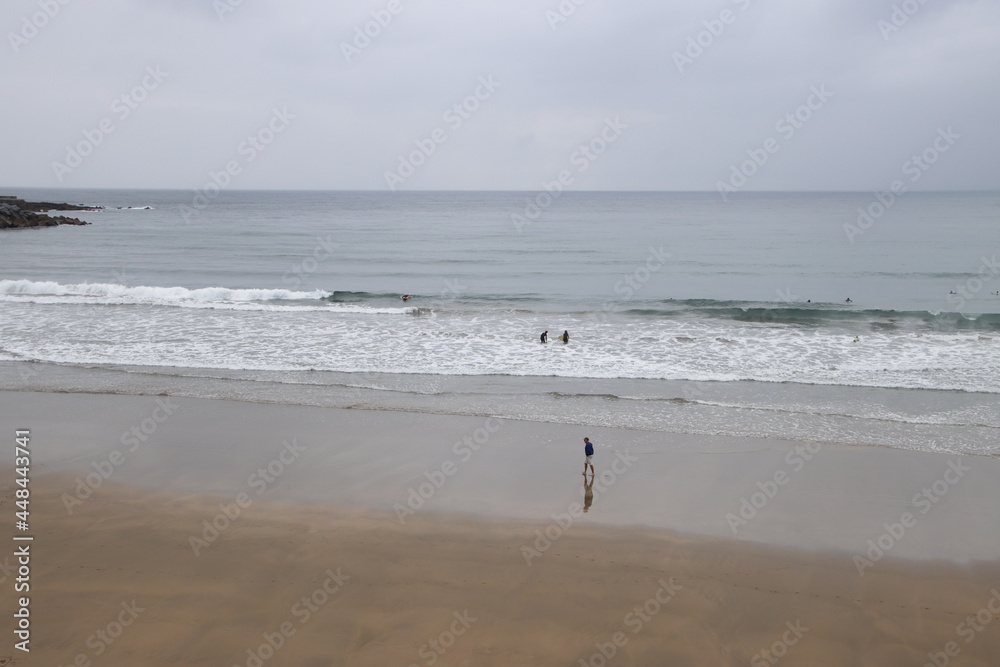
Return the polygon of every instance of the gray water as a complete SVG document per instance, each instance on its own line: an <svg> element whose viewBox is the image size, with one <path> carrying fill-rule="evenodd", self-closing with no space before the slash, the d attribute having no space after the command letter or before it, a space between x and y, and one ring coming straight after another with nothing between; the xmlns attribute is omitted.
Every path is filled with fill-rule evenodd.
<svg viewBox="0 0 1000 667"><path fill-rule="evenodd" d="M1000 196L993 194L907 194L870 222L858 223L859 210L880 211L872 194L745 194L723 202L716 195L660 193L565 193L552 201L533 193L368 193L224 192L211 201L195 202L187 191L17 191L26 199L99 204L109 208L79 215L93 225L7 232L0 237L0 388L47 390L156 391L281 402L499 416L679 432L787 438L993 455L999 452L1000 302L995 233ZM571 332L568 345L554 340L564 330ZM553 340L544 346L537 340L544 329Z"/></svg>

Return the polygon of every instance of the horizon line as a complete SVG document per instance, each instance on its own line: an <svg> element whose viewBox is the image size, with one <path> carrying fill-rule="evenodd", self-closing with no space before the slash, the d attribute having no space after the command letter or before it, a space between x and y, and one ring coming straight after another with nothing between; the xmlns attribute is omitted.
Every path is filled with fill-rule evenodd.
<svg viewBox="0 0 1000 667"><path fill-rule="evenodd" d="M262 188L227 188L221 192L276 192L289 193L293 192L338 193L382 193L392 195L403 194L494 193L528 194L539 192L539 189L423 189L391 190L382 188L376 189ZM198 188L157 187L119 187L97 186L83 187L47 186L0 186L0 196L14 196L2 193L21 189L32 190L133 191L182 192L198 191ZM766 194L868 194L881 192L877 189L832 189L826 190L804 189L794 190L751 190L732 192L727 192L727 196ZM716 189L694 190L642 190L566 189L559 194L719 194ZM958 194L962 193L991 194L1000 194L1000 188L995 189L957 189L909 190L903 194Z"/></svg>

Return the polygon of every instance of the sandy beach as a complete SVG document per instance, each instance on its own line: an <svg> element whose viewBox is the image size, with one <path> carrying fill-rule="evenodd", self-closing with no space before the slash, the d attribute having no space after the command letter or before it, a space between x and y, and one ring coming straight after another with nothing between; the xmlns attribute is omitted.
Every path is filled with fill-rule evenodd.
<svg viewBox="0 0 1000 667"><path fill-rule="evenodd" d="M0 6L6 40L3 160L0 165L0 481L0 667L1000 667L1000 130L1000 1L721 2L319 2L18 0Z"/></svg>
<svg viewBox="0 0 1000 667"><path fill-rule="evenodd" d="M15 665L141 664L146 665L856 665L991 664L1000 647L992 621L1000 618L1000 565L997 561L996 510L988 501L999 474L995 459L829 446L811 455L791 442L682 440L656 452L643 432L592 429L586 433L598 443L598 477L588 511L582 478L582 433L578 427L461 417L273 405L169 397L3 392L2 415L12 442L15 428L31 432L31 653L17 651L10 637L0 656ZM2 476L3 506L13 511L16 472L7 467ZM926 488L937 499L925 514L913 497ZM741 512L741 497L756 511Z"/></svg>

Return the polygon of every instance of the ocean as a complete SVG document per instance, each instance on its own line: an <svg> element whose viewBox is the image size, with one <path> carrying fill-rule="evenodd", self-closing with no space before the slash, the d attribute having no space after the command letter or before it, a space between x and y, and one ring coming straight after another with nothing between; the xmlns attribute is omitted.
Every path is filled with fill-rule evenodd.
<svg viewBox="0 0 1000 667"><path fill-rule="evenodd" d="M715 193L239 192L196 198L190 191L24 190L8 191L29 200L95 204L106 209L77 215L93 225L0 232L0 389L156 393L350 408L460 414L679 433L786 439L991 456L1000 453L1000 269L996 228L1000 193L906 193L890 201L873 193L740 193L724 201Z"/></svg>

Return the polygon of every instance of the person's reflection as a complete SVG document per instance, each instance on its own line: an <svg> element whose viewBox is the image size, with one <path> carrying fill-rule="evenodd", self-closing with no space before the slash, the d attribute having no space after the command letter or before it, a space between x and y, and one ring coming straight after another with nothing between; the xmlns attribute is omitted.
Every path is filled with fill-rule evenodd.
<svg viewBox="0 0 1000 667"><path fill-rule="evenodd" d="M584 474L584 502L583 511L584 513L588 512L592 504L594 496L593 489L594 481L596 476L592 475L588 484L587 480L587 476Z"/></svg>

